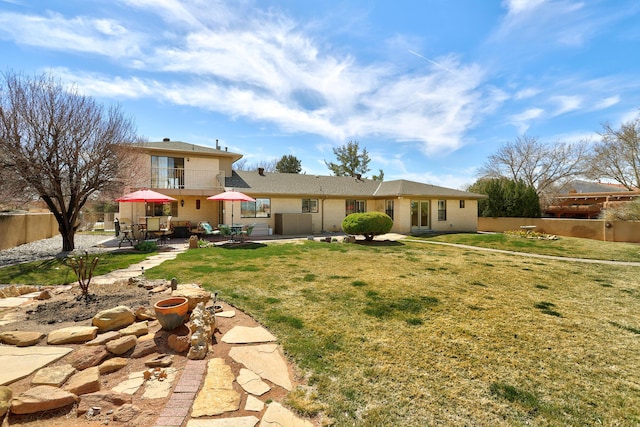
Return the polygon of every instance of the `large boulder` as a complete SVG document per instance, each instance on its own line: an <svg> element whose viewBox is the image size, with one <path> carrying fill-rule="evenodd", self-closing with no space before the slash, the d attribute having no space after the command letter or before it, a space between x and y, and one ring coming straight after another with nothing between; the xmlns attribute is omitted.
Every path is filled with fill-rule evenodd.
<svg viewBox="0 0 640 427"><path fill-rule="evenodd" d="M13 399L10 411L14 414L28 414L60 408L75 403L79 398L74 394L53 386L43 385L34 387L22 393Z"/></svg>
<svg viewBox="0 0 640 427"><path fill-rule="evenodd" d="M101 311L94 316L92 321L92 325L97 327L99 332L103 332L115 330L128 326L134 323L136 319L135 313L127 306L118 306L113 308Z"/></svg>
<svg viewBox="0 0 640 427"><path fill-rule="evenodd" d="M47 343L50 345L55 345L75 343L83 343L91 340L95 338L97 334L98 328L94 326L74 326L60 329L49 332L47 339Z"/></svg>
<svg viewBox="0 0 640 427"><path fill-rule="evenodd" d="M43 333L35 331L8 331L0 333L0 342L21 347L31 346L36 344L47 335Z"/></svg>

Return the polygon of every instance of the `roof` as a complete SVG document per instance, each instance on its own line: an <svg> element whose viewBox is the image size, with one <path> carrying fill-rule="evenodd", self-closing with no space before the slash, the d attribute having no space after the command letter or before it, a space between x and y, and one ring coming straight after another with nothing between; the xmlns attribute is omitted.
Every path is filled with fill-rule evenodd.
<svg viewBox="0 0 640 427"><path fill-rule="evenodd" d="M562 188L559 193L566 193L570 194L575 193L600 193L623 192L630 191L625 187L616 183L610 183L594 182L578 180L573 180L563 186L563 190Z"/></svg>
<svg viewBox="0 0 640 427"><path fill-rule="evenodd" d="M234 171L231 177L226 177L225 186L235 190L258 195L278 195L282 196L291 195L304 195L322 197L344 197L383 198L404 196L476 199L486 198L485 195L441 187L407 180L379 181L367 179L357 179L352 177L313 175L286 173L271 173L265 172L261 174L256 171Z"/></svg>
<svg viewBox="0 0 640 427"><path fill-rule="evenodd" d="M186 154L190 153L202 155L209 155L221 157L232 157L235 161L241 158L241 154L230 152L225 149L216 148L192 144L180 141L172 141L165 137L165 140L156 142L144 142L139 145L142 147L148 149L167 151L174 151L177 153Z"/></svg>

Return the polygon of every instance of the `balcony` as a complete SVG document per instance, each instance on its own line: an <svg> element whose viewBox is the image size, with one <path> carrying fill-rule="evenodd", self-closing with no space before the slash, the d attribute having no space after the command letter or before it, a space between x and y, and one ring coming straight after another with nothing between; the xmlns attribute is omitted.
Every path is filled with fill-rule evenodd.
<svg viewBox="0 0 640 427"><path fill-rule="evenodd" d="M218 170L205 170L178 168L151 168L151 177L150 188L157 189L201 190L217 190L224 189L224 183L225 177L223 172Z"/></svg>

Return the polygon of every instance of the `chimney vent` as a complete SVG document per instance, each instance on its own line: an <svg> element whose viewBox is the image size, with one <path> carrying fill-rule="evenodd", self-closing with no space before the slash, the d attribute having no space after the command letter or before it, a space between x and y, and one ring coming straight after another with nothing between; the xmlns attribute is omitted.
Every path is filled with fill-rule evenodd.
<svg viewBox="0 0 640 427"><path fill-rule="evenodd" d="M225 147L225 152L228 151L228 147Z"/></svg>
<svg viewBox="0 0 640 427"><path fill-rule="evenodd" d="M163 142L170 142L170 138L165 138L167 137L163 138Z"/></svg>
<svg viewBox="0 0 640 427"><path fill-rule="evenodd" d="M216 149L219 150L220 150L219 140L217 138L216 140Z"/></svg>
<svg viewBox="0 0 640 427"><path fill-rule="evenodd" d="M356 180L360 181L361 179L361 174L357 173L355 179L356 177Z"/></svg>
<svg viewBox="0 0 640 427"><path fill-rule="evenodd" d="M258 171L259 175L264 176L264 168L260 167L259 166Z"/></svg>

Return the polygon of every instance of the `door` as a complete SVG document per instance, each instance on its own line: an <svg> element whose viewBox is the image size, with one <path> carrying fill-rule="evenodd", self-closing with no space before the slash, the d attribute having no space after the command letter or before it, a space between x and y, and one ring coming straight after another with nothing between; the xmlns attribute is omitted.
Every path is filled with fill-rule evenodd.
<svg viewBox="0 0 640 427"><path fill-rule="evenodd" d="M430 229L430 202L425 200L416 201L412 199L411 204L411 227L412 231L417 231Z"/></svg>

